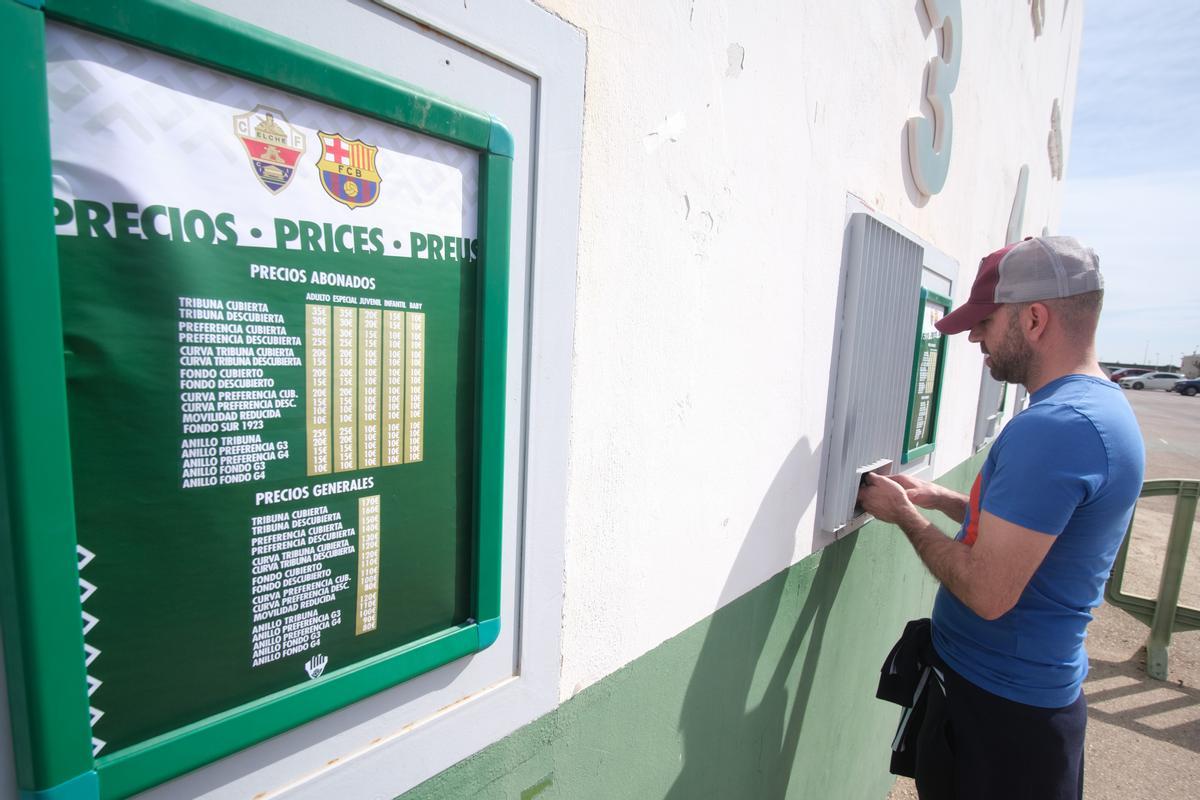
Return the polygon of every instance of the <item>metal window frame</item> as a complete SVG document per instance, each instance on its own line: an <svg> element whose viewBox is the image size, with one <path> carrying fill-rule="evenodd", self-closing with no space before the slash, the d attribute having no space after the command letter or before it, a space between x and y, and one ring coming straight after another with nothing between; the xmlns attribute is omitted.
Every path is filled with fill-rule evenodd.
<svg viewBox="0 0 1200 800"><path fill-rule="evenodd" d="M909 273L889 272L888 276L914 299L920 292L924 260L923 243L887 219L849 197L838 300L825 433L825 452L820 491L820 506L817 528L827 535L844 536L867 522L871 517L857 507L854 498L861 475L869 471L889 472L899 465L905 422L876 414L860 415L860 400L870 390L873 402L879 402L880 392L888 395L887 403L894 403L897 416L907 403L903 395L906 372L912 356L908 349L886 353L880 363L886 374L872 376L872 387L865 386L860 364L853 363L875 343L871 333L877 333L880 309L871 305L881 284L865 272L878 269L882 263L908 265ZM902 317L898 326L907 332L898 339L890 331L883 341L905 349L912 344L907 331L917 307L910 302L899 298L896 303L887 302ZM859 420L866 420L867 431L860 430Z"/></svg>
<svg viewBox="0 0 1200 800"><path fill-rule="evenodd" d="M428 95L388 76L188 2L128 0L113 8L81 0L0 0L0 21L8 45L1 50L0 134L25 143L22 169L0 170L0 465L0 597L17 781L26 798L123 798L490 645L500 631L500 559L502 531L509 231L514 140L497 120ZM476 410L472 616L474 620L328 674L321 680L275 693L114 753L93 757L82 634L55 231L52 217L45 39L47 20L73 25L465 146L479 153L481 170L478 383Z"/></svg>
<svg viewBox="0 0 1200 800"><path fill-rule="evenodd" d="M855 273L854 262L863 246L863 229L854 219L858 215L907 240L921 252L907 281L913 301L925 291L946 299L950 308L959 267L958 262L948 254L895 221L887 217L853 194L847 194L844 221L844 237L836 314L837 326L833 339L824 441L825 450L820 481L817 519L814 534L814 546L821 547L852 532L872 519L848 498L845 484L838 486L835 482L853 480L865 472L920 474L931 467L936 449L931 448L922 454L913 454L907 462L902 460L907 434L907 417L902 421L898 418L911 403L911 392L905 397L902 387L895 400L895 436L858 459L863 464L849 465L844 456L852 437L860 433L848 418L855 365L847 358L856 351L861 332L857 328L856 313L849 300L855 297L863 278ZM891 383L911 389L911 374L905 382L905 371L911 367L914 354L905 349L914 343L906 328L904 336L889 340L902 352L890 353L899 375L876 376L875 383ZM915 303L901 300L906 316L919 307ZM948 342L939 368L943 368L950 352Z"/></svg>

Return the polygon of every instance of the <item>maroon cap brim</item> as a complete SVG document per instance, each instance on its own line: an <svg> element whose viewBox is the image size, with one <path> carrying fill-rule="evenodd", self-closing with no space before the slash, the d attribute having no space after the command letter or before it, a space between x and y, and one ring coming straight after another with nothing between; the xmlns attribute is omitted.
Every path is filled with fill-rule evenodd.
<svg viewBox="0 0 1200 800"><path fill-rule="evenodd" d="M997 303L982 303L969 301L935 323L936 329L941 333L950 335L960 333L972 328L999 308L1001 304Z"/></svg>

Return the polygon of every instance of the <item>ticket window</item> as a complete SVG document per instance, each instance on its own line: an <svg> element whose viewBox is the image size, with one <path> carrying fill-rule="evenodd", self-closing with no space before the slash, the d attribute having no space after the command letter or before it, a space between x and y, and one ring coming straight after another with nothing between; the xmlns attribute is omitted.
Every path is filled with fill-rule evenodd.
<svg viewBox="0 0 1200 800"><path fill-rule="evenodd" d="M1018 384L1016 389L1013 410L1014 415L1021 412L1028 406L1029 396L1027 389L1024 385Z"/></svg>
<svg viewBox="0 0 1200 800"><path fill-rule="evenodd" d="M865 473L921 472L929 466L936 443L937 420L945 358L946 337L937 332L933 324L948 312L957 265L952 259L910 233L852 200L847 220L838 325L831 378L830 411L826 434L826 461L822 484L819 527L826 535L842 536L870 520L857 504L857 493Z"/></svg>
<svg viewBox="0 0 1200 800"><path fill-rule="evenodd" d="M1002 424L1006 407L1008 384L994 379L991 375L989 369L986 365L982 368L978 405L973 443L973 450L979 451L994 439ZM1019 396L1018 403L1022 402Z"/></svg>

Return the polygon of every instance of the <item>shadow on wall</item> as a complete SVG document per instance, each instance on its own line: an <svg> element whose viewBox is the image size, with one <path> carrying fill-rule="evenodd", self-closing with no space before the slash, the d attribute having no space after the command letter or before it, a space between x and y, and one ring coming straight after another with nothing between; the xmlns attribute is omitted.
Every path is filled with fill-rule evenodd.
<svg viewBox="0 0 1200 800"><path fill-rule="evenodd" d="M887 773L888 747L899 714L895 706L874 699L879 665L907 619L928 614L935 587L902 535L884 525L872 524L762 582L691 627L589 687L538 720L404 795L404 800L439 800L468 797L483 800L774 800L778 798L883 798L894 781ZM813 504L819 456L803 438L789 452L772 479L737 556L729 566L725 592L734 593L763 561L795 546L798 523ZM978 466L979 458L950 473L947 485L962 490Z"/></svg>
<svg viewBox="0 0 1200 800"><path fill-rule="evenodd" d="M741 603L724 607L714 614L685 695L679 723L682 740L682 768L666 796L670 800L747 797L776 798L787 797L831 608L840 588L858 538L856 534L823 550L814 569L801 583L778 575L754 591L752 612L747 614ZM768 489L731 570L731 576L740 574L743 561L760 557L761 550L792 552L799 520L815 499L815 481L797 479L811 472L821 459L802 438L788 455ZM804 598L797 614L792 610Z"/></svg>

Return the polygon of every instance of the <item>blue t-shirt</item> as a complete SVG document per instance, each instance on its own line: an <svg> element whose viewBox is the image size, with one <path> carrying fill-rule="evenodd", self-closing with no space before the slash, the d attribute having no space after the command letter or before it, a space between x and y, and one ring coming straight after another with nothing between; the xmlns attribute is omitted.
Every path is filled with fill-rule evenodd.
<svg viewBox="0 0 1200 800"><path fill-rule="evenodd" d="M1063 707L1075 701L1088 668L1084 637L1130 519L1144 479L1144 443L1136 420L1117 383L1085 375L1068 375L1045 385L1031 396L1031 405L1004 428L987 457L970 494L966 518L956 538L970 545L975 541L981 509L1007 521L1057 538L1013 609L994 621L983 620L943 587L937 592L932 619L935 649L951 668L980 688L1017 702L1048 708Z"/></svg>

